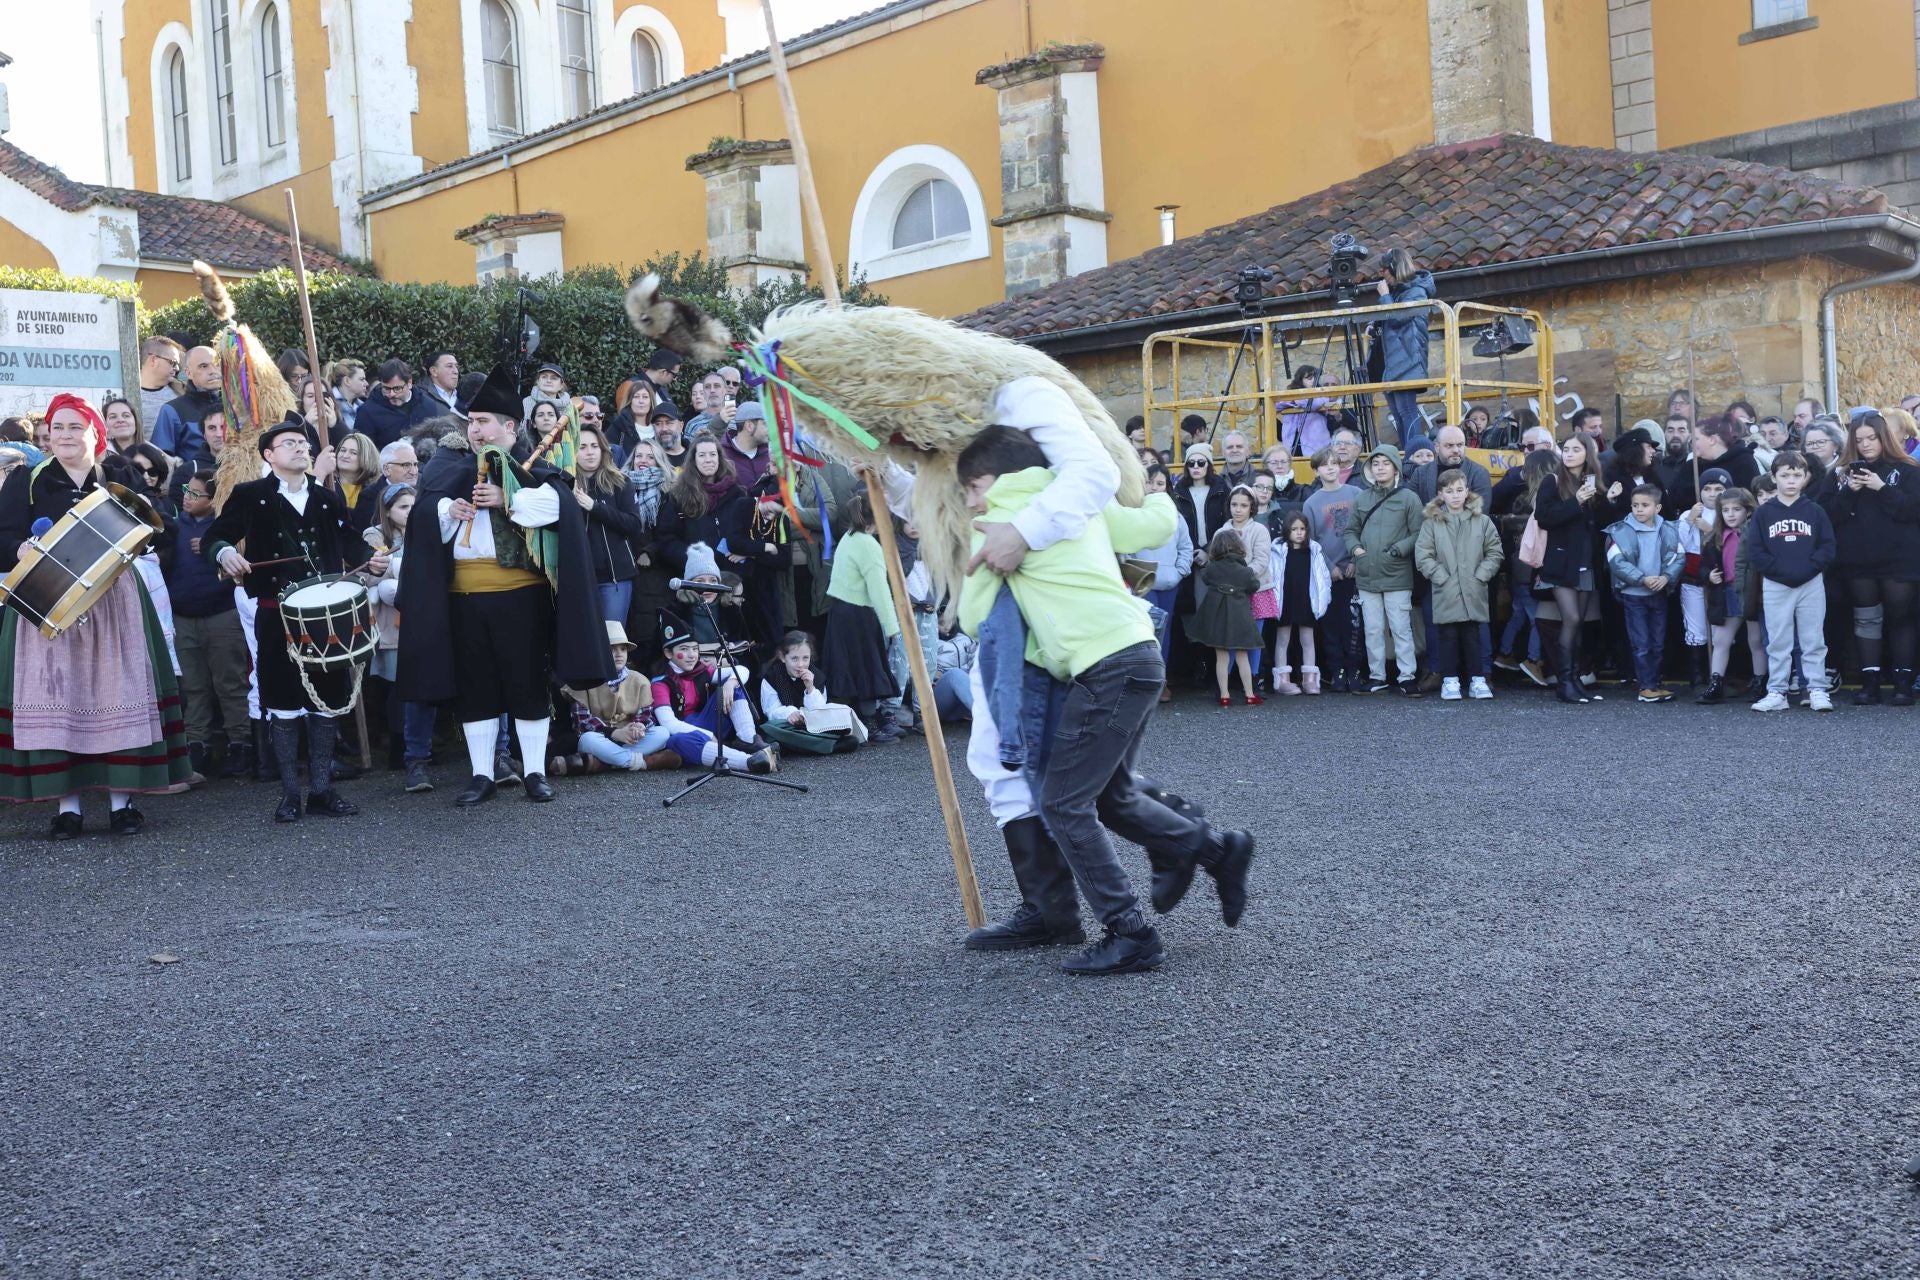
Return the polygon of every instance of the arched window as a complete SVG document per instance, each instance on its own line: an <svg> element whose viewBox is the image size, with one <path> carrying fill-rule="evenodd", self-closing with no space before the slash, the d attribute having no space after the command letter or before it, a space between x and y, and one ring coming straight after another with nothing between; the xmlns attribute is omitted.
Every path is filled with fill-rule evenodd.
<svg viewBox="0 0 1920 1280"><path fill-rule="evenodd" d="M894 220L889 247L898 250L967 233L970 228L965 202L955 184L943 179L933 179L920 184L907 196Z"/></svg>
<svg viewBox="0 0 1920 1280"><path fill-rule="evenodd" d="M522 122L520 60L515 20L505 0L482 0L480 9L484 87L489 135L496 142L519 138L524 131Z"/></svg>
<svg viewBox="0 0 1920 1280"><path fill-rule="evenodd" d="M263 107L262 122L265 145L269 148L278 148L286 143L285 77L281 33L281 19L278 5L270 3L264 7L260 18L258 60L262 76Z"/></svg>
<svg viewBox="0 0 1920 1280"><path fill-rule="evenodd" d="M660 47L652 35L643 30L634 32L631 45L633 92L637 94L649 92L660 87L664 81L663 62Z"/></svg>
<svg viewBox="0 0 1920 1280"><path fill-rule="evenodd" d="M986 206L979 187L963 159L946 149L929 144L913 144L889 154L870 173L855 204L848 251L849 271L877 281L989 257L991 253Z"/></svg>
<svg viewBox="0 0 1920 1280"><path fill-rule="evenodd" d="M166 70L169 152L171 159L171 182L176 185L185 185L192 176L190 103L186 62L183 51L176 45L167 55Z"/></svg>
<svg viewBox="0 0 1920 1280"><path fill-rule="evenodd" d="M228 0L208 0L211 21L212 81L214 105L214 129L220 165L227 166L235 164L238 159L230 17Z"/></svg>
<svg viewBox="0 0 1920 1280"><path fill-rule="evenodd" d="M592 110L596 103L595 90L596 66L590 0L556 0L559 63L561 80L561 113L563 117L582 115Z"/></svg>

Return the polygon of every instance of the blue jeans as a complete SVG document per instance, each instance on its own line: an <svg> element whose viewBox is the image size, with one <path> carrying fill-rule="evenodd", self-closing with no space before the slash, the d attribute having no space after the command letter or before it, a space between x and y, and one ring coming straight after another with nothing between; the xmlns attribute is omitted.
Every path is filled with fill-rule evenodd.
<svg viewBox="0 0 1920 1280"><path fill-rule="evenodd" d="M1440 671L1431 655L1437 653L1440 642L1439 630L1433 618L1432 594L1430 590L1422 604L1423 619L1430 670ZM1491 633L1489 623L1477 623L1478 632L1477 666L1481 669L1465 674L1491 678L1492 670Z"/></svg>
<svg viewBox="0 0 1920 1280"><path fill-rule="evenodd" d="M636 758L642 758L666 746L670 733L665 727L652 726L630 746L622 746L606 735L591 731L580 735L578 741L580 751L614 768L629 769Z"/></svg>
<svg viewBox="0 0 1920 1280"><path fill-rule="evenodd" d="M1666 636L1667 604L1664 594L1639 595L1622 593L1617 598L1622 608L1637 681L1641 689L1659 688Z"/></svg>
<svg viewBox="0 0 1920 1280"><path fill-rule="evenodd" d="M943 725L972 720L971 682L967 670L952 668L943 673L934 682L936 708Z"/></svg>
<svg viewBox="0 0 1920 1280"><path fill-rule="evenodd" d="M1518 641L1520 629L1524 626L1527 631L1527 660L1540 662L1542 654L1537 616L1537 601L1530 588L1516 585L1512 598L1513 611L1502 635L1500 653L1511 654Z"/></svg>
<svg viewBox="0 0 1920 1280"><path fill-rule="evenodd" d="M1171 631L1171 622L1178 591L1176 587L1163 590L1155 590L1148 592L1146 598L1150 604L1161 611L1162 615L1156 630L1163 664L1168 661Z"/></svg>
<svg viewBox="0 0 1920 1280"><path fill-rule="evenodd" d="M1147 641L1095 663L1071 681L1053 739L1038 800L1041 817L1073 872L1078 887L1103 925L1120 932L1135 932L1148 923L1115 850L1108 830L1155 853L1191 859L1204 855L1209 828L1146 796L1134 767L1145 731L1157 706L1165 671L1154 645Z"/></svg>
<svg viewBox="0 0 1920 1280"><path fill-rule="evenodd" d="M1420 414L1418 407L1418 393L1415 389L1386 392L1388 406L1399 434L1398 447L1404 451L1408 441L1413 435L1425 433L1427 424Z"/></svg>
<svg viewBox="0 0 1920 1280"><path fill-rule="evenodd" d="M402 732L404 747L404 760L409 763L427 761L431 755L432 740L437 707L430 703L407 702L402 705Z"/></svg>
<svg viewBox="0 0 1920 1280"><path fill-rule="evenodd" d="M633 592L633 580L597 584L603 621L619 621L624 625L628 615Z"/></svg>

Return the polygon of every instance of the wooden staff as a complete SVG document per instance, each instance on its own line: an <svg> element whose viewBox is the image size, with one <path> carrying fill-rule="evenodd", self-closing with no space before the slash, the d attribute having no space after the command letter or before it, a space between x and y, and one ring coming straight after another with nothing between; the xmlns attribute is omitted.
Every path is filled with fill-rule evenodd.
<svg viewBox="0 0 1920 1280"><path fill-rule="evenodd" d="M322 434L320 448L330 448L330 390L325 384L319 359L294 193L290 187L283 189L287 205L290 242L309 367L309 380L314 392L316 427ZM356 697L354 705L355 724L360 744L361 768L372 768L371 749L364 704ZM336 495L342 492L337 465L331 480Z"/></svg>
<svg viewBox="0 0 1920 1280"><path fill-rule="evenodd" d="M892 517L877 469L868 467L863 474L885 560L890 589L920 708L920 717L944 818L968 926L978 928L986 923L945 743L936 708L934 690L920 642L900 560ZM794 158L813 269L830 307L841 305L835 267L781 42L775 29L771 0L760 0L769 39L770 60Z"/></svg>

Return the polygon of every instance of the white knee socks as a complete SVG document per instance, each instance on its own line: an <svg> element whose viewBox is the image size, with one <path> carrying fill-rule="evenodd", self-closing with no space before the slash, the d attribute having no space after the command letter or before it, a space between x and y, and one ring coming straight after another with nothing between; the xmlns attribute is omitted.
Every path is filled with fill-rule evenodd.
<svg viewBox="0 0 1920 1280"><path fill-rule="evenodd" d="M730 718L736 734L742 741L751 742L755 738L757 731L751 708L744 696L736 696L731 704Z"/></svg>
<svg viewBox="0 0 1920 1280"><path fill-rule="evenodd" d="M547 769L547 757L546 753L549 731L549 722L545 719L513 720L516 736L521 748L523 773L536 773L544 775Z"/></svg>
<svg viewBox="0 0 1920 1280"><path fill-rule="evenodd" d="M59 812L63 814L81 814L81 800L78 793L72 793L59 798Z"/></svg>
<svg viewBox="0 0 1920 1280"><path fill-rule="evenodd" d="M469 755L471 772L474 777L493 778L494 772L496 721L491 719L472 722L462 722L462 729Z"/></svg>
<svg viewBox="0 0 1920 1280"><path fill-rule="evenodd" d="M126 807L131 801L131 792L119 790L110 790L109 794L111 810L116 812ZM77 808L77 796L75 799Z"/></svg>
<svg viewBox="0 0 1920 1280"><path fill-rule="evenodd" d="M746 769L750 758L747 753L731 748L722 748L716 741L709 739L703 748L700 763L703 767L713 764L719 753L724 750L726 762L729 768L740 770Z"/></svg>

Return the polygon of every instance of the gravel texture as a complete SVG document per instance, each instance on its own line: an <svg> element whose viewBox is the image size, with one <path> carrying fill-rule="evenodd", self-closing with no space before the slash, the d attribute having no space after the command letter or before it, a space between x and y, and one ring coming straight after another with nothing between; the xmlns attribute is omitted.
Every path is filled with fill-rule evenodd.
<svg viewBox="0 0 1920 1280"><path fill-rule="evenodd" d="M1172 959L1150 976L1072 981L1052 968L1061 953L969 954L921 741L791 766L810 796L723 782L669 813L660 776L559 779L560 802L536 809L511 791L475 815L453 810L454 767L431 796L401 795L395 774L347 784L362 817L274 828L271 787L227 784L149 804L145 837L45 843L46 807L0 814L0 1276L1908 1277L1920 1272L1920 1193L1903 1168L1920 1146L1915 1074L1914 818L1907 790L1920 714L1888 708L1760 717L1735 707L1573 706L1506 692L1492 705L1331 696L1222 711L1195 697L1159 712L1145 759L1151 773L1261 838L1248 920L1226 931L1205 882L1163 925ZM1009 906L1012 879L975 785L959 779L989 912Z"/></svg>

